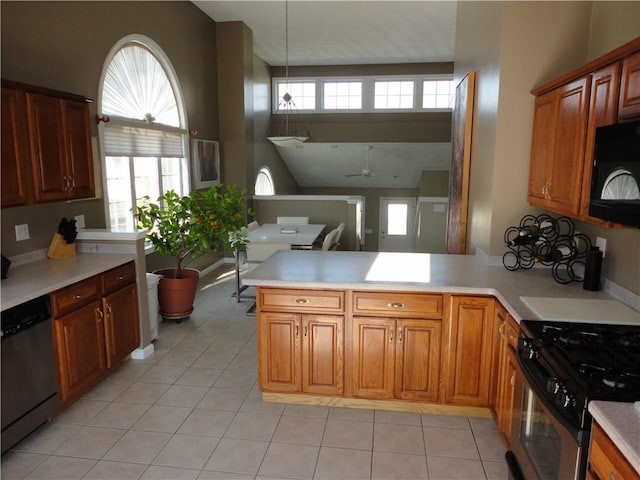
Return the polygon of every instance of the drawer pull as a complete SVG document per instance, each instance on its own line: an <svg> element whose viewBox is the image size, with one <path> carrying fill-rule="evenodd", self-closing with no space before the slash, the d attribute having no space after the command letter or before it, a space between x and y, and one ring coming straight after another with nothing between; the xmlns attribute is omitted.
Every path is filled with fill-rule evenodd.
<svg viewBox="0 0 640 480"><path fill-rule="evenodd" d="M82 298L82 294L80 293L76 293L73 297L74 300L78 300Z"/></svg>
<svg viewBox="0 0 640 480"><path fill-rule="evenodd" d="M125 278L121 275L117 277L118 282L119 281L121 281Z"/></svg>
<svg viewBox="0 0 640 480"><path fill-rule="evenodd" d="M299 298L294 300L294 303L301 305L304 304L308 304L310 300L302 298Z"/></svg>
<svg viewBox="0 0 640 480"><path fill-rule="evenodd" d="M392 308L404 308L405 306L405 304L404 303L396 302L392 302L387 304L387 307Z"/></svg>

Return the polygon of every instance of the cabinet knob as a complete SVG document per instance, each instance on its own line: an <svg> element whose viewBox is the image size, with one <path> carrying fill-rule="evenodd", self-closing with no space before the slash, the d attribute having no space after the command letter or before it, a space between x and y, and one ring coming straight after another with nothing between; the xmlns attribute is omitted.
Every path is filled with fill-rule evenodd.
<svg viewBox="0 0 640 480"><path fill-rule="evenodd" d="M122 281L124 278L123 276L118 276L117 279L118 281Z"/></svg>
<svg viewBox="0 0 640 480"><path fill-rule="evenodd" d="M308 304L309 302L309 300L307 299L299 298L294 300L294 303L299 304Z"/></svg>
<svg viewBox="0 0 640 480"><path fill-rule="evenodd" d="M76 293L73 297L74 300L78 300L82 298L82 294L80 293Z"/></svg>

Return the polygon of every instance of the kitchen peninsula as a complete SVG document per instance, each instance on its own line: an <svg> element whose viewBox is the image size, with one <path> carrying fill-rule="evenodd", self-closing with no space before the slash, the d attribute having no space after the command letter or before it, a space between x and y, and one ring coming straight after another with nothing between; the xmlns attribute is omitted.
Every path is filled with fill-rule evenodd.
<svg viewBox="0 0 640 480"><path fill-rule="evenodd" d="M617 323L640 326L640 313L618 302L606 292L585 291L579 282L563 285L555 282L548 268L508 271L501 265L489 265L486 256L359 252L283 251L276 253L243 277L243 285L256 286L256 300L259 386L266 401L464 415L489 416L493 413L508 449L511 442L513 413L517 411L514 400L519 323L523 320L544 318L536 314L534 299L549 298L547 306L562 305L558 312L571 310L564 320L588 323ZM622 315L616 317L608 310L618 306Z"/></svg>

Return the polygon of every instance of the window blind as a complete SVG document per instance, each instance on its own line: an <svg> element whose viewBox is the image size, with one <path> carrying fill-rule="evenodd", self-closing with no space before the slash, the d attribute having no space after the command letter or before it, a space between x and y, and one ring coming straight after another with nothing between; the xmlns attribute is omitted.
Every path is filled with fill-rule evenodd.
<svg viewBox="0 0 640 480"><path fill-rule="evenodd" d="M179 158L185 158L182 135L177 132L171 132L154 129L109 123L104 126L104 147L106 156L121 156Z"/></svg>

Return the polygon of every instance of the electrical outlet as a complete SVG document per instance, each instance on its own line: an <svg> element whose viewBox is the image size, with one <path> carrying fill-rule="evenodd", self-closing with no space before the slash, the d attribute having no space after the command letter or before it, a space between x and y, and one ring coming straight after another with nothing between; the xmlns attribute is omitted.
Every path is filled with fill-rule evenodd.
<svg viewBox="0 0 640 480"><path fill-rule="evenodd" d="M76 215L75 217L76 223L76 227L77 229L81 229L85 228L85 216L83 215Z"/></svg>
<svg viewBox="0 0 640 480"><path fill-rule="evenodd" d="M605 256L607 239L600 237L596 237L596 246L602 251L603 257L604 258Z"/></svg>
<svg viewBox="0 0 640 480"><path fill-rule="evenodd" d="M20 225L15 225L16 242L17 241L22 241L30 239L28 224L22 224Z"/></svg>

